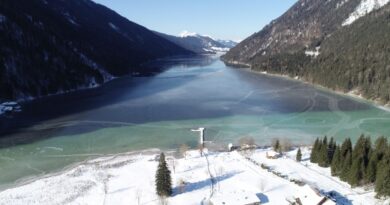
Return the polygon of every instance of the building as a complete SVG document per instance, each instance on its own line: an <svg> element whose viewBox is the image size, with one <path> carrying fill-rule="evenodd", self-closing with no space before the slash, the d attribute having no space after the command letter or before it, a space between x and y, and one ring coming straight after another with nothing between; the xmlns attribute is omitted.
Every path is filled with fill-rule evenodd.
<svg viewBox="0 0 390 205"><path fill-rule="evenodd" d="M257 195L253 193L249 192L245 190L233 190L235 191L231 191L222 193L216 193L210 200L210 202L214 205L260 205L261 201Z"/></svg>
<svg viewBox="0 0 390 205"><path fill-rule="evenodd" d="M336 203L330 199L325 196L320 194L319 192L308 185L306 185L297 191L297 193L290 199L286 199L291 203L289 204L298 205L336 205Z"/></svg>

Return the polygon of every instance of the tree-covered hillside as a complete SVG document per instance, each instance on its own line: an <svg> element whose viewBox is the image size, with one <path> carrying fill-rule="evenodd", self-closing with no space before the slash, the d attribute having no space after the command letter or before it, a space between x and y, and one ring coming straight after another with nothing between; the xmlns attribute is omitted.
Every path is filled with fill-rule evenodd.
<svg viewBox="0 0 390 205"><path fill-rule="evenodd" d="M222 59L228 64L240 64L249 65L255 70L266 71L271 73L288 75L292 77L299 77L303 80L322 85L332 89L348 92L353 91L370 99L385 103L389 102L390 84L389 43L390 19L389 15L390 5L388 4L380 8L379 5L374 5L374 10L368 14L361 17L350 24L345 24L346 20L360 8L360 3L367 2L379 3L372 0L349 1L339 0L330 1L314 0L300 0L283 15L269 24L264 29L248 38L232 49Z"/></svg>
<svg viewBox="0 0 390 205"><path fill-rule="evenodd" d="M154 59L173 55L192 54L192 52L182 48L155 34L151 31L124 18L113 11L90 0L30 0L26 1L2 0L0 4L0 101L6 99L19 99L39 96L86 87L96 86L115 76L125 75L134 72L143 72L139 67L140 64Z"/></svg>

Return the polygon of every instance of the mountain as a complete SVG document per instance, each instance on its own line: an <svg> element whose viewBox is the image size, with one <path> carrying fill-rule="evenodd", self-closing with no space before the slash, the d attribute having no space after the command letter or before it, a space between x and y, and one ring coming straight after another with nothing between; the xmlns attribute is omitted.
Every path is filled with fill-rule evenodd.
<svg viewBox="0 0 390 205"><path fill-rule="evenodd" d="M238 43L234 41L230 40L215 40L226 47L230 49L236 46Z"/></svg>
<svg viewBox="0 0 390 205"><path fill-rule="evenodd" d="M287 75L300 78L311 83L322 85L335 90L360 94L367 98L385 103L390 102L390 37L389 11L390 9L389 0L334 0L330 1L316 0L299 0L296 4L280 17L270 23L259 32L252 35L233 48L222 58L227 64L236 65L249 65L255 70L265 71L271 73Z"/></svg>
<svg viewBox="0 0 390 205"><path fill-rule="evenodd" d="M103 83L116 76L120 76L135 72L143 72L139 64L158 58L176 55L185 55L193 53L157 35L153 32L128 20L109 9L90 0L30 0L21 2L13 0L2 0L0 8L0 99L24 99L89 87L93 87Z"/></svg>
<svg viewBox="0 0 390 205"><path fill-rule="evenodd" d="M179 36L174 36L155 32L162 37L186 49L194 52L198 54L212 54L218 52L226 52L237 44L232 41L216 40L208 36L202 35L195 33L191 33L187 31L183 31Z"/></svg>

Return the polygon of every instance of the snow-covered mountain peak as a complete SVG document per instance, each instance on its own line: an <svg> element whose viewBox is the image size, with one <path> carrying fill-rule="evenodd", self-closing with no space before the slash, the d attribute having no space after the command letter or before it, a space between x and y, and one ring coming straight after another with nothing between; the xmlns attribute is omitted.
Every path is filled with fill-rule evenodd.
<svg viewBox="0 0 390 205"><path fill-rule="evenodd" d="M213 40L215 40L214 38L208 35L202 35L195 32L190 32L186 30L182 31L179 35L179 37L183 38L190 37L202 37L209 38Z"/></svg>
<svg viewBox="0 0 390 205"><path fill-rule="evenodd" d="M362 0L358 6L353 13L349 14L351 15L341 24L344 26L352 24L353 22L371 12L382 7L388 3L390 2L390 0Z"/></svg>
<svg viewBox="0 0 390 205"><path fill-rule="evenodd" d="M183 38L188 37L195 37L200 36L200 35L194 32L190 32L186 30L182 31L179 35L179 37Z"/></svg>
<svg viewBox="0 0 390 205"><path fill-rule="evenodd" d="M207 35L203 35L185 30L181 32L178 36L174 36L160 33L156 32L156 34L157 34L178 45L186 49L196 53L203 54L222 52L226 52L231 48L238 44L237 43L233 41L227 40L216 40L213 38Z"/></svg>

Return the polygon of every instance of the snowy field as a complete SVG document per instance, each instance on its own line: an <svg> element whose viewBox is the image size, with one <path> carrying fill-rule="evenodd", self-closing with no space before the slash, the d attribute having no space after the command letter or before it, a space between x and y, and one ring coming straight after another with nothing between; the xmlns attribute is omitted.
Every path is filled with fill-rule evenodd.
<svg viewBox="0 0 390 205"><path fill-rule="evenodd" d="M186 158L175 159L168 154L167 160L171 170L174 188L174 195L168 199L168 203L173 205L192 204L207 204L210 200L215 204L244 204L250 200L261 200L262 204L277 205L288 204L287 199L306 192L308 186L300 186L290 181L294 179L302 181L324 193L332 191L336 196L338 204L389 204L389 200L385 201L375 200L373 190L351 189L349 185L340 181L336 178L330 176L330 169L321 168L308 162L309 149L303 149L303 162L299 163L294 160L296 150L287 153L285 157L277 159L269 159L265 156L273 151L267 149L260 149L249 155L244 155L237 152L207 153L208 158L202 157L198 151L188 151ZM131 153L114 156L109 156L86 162L57 174L45 177L18 187L6 190L0 193L0 204L13 204L17 205L34 204L89 204L93 205L102 204L111 204L115 205L126 204L159 204L159 200L155 193L154 179L157 166L158 149L137 153ZM270 168L271 172L261 167L256 164L263 164ZM276 175L272 172L278 172L282 177ZM249 156L253 160L248 160L245 156ZM210 173L215 180L210 180Z"/></svg>

